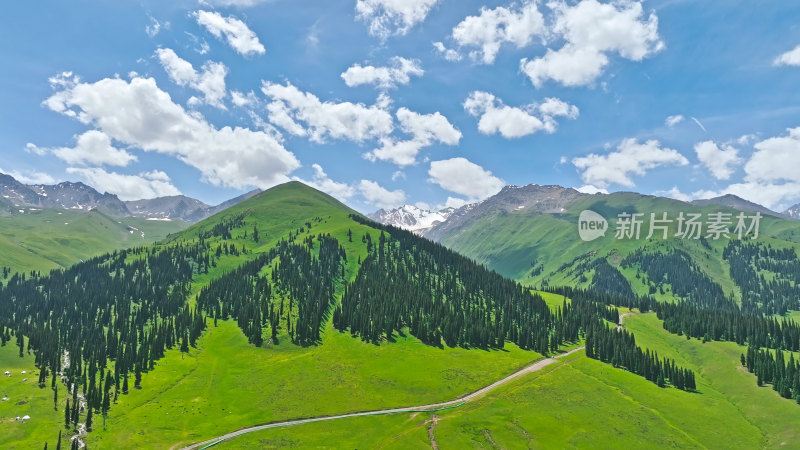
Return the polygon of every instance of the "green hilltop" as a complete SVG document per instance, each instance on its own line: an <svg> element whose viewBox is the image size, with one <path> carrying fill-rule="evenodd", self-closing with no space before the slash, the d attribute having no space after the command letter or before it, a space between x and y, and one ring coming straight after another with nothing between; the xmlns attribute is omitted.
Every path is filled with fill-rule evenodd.
<svg viewBox="0 0 800 450"><path fill-rule="evenodd" d="M613 327L621 313L634 312L624 323L636 333L636 345L658 352L668 365L691 371L698 377L695 391L641 376L578 352L538 373L527 375L457 409L439 412L367 417L263 431L221 443L222 448L298 447L411 448L485 446L565 445L579 447L614 441L621 447L650 445L736 448L773 447L799 439L791 425L800 415L800 406L756 385L755 377L737 365L744 345L679 337L665 330L656 315L623 308L632 299L606 294L600 302L576 291L574 298L533 292L439 245L397 229L373 223L333 198L296 181L268 190L150 246L103 255L53 276L12 282L13 299L0 290L0 323L9 335L0 348L0 370L11 369L12 377L0 377L0 393L11 400L0 403L0 417L32 416L26 424L6 419L0 428L0 440L12 448L53 447L60 429L67 438L88 417L85 408L66 415L66 404L74 399L60 380L56 399L50 381L56 366L84 392L94 412L93 430L80 438L90 448L178 448L256 424L448 401L478 390L542 358L584 345L587 328ZM530 215L536 226L525 234L545 233L534 241L513 231L513 217L499 217L492 233L472 227L473 257L504 274L539 285L548 274L591 248L577 248L558 240L576 232L568 214L560 216ZM17 331L26 314L25 331L33 336L52 333L50 348L20 351ZM599 256L618 268L617 244L597 242ZM532 258L524 253L538 245L542 276L530 276ZM770 235L792 235L791 226L778 221L764 226ZM52 304L46 327L38 330L39 304ZM577 273L550 282L587 286ZM480 257L490 236L497 250ZM507 267L499 263L508 251L517 252ZM90 355L64 363L62 353ZM68 286L71 297L65 297L54 286ZM100 383L100 373L111 373L111 382ZM47 367L43 388L35 381ZM627 207L624 201L613 200L610 207ZM96 323L101 335L82 325ZM704 421L693 418L701 410Z"/></svg>

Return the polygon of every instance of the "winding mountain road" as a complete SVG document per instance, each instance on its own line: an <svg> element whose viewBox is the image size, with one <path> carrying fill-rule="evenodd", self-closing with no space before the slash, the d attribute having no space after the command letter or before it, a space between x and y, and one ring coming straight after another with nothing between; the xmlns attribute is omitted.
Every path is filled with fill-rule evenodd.
<svg viewBox="0 0 800 450"><path fill-rule="evenodd" d="M309 423L365 416L420 412L430 412L457 407L484 395L524 375L538 371L574 353L584 350L583 345L570 351L554 357L542 359L487 386L470 394L449 401L438 403L416 406L351 413L331 416L322 416L270 423L241 429L209 440L184 447L183 450L198 449L206 449L233 438L245 434L268 429L292 426Z"/></svg>

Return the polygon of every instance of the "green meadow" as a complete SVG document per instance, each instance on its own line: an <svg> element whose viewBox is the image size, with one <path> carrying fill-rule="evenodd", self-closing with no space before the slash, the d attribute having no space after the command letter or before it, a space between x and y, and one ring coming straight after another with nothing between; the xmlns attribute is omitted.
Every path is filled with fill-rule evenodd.
<svg viewBox="0 0 800 450"><path fill-rule="evenodd" d="M768 387L757 387L753 376L738 366L738 355L745 348L729 343L703 343L667 333L653 313L626 317L625 326L634 332L640 345L653 349L696 371L699 392L690 393L671 388L663 388L621 369L578 355L508 384L480 399L455 409L433 413L345 419L332 423L320 423L260 431L222 443L219 447L229 449L266 448L431 448L431 437L440 448L713 448L721 449L800 448L800 406L779 396Z"/></svg>

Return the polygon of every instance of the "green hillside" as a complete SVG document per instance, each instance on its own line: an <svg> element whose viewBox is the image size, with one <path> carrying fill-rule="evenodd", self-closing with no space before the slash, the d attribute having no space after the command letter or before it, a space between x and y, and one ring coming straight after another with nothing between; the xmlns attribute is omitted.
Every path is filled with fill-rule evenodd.
<svg viewBox="0 0 800 450"><path fill-rule="evenodd" d="M12 271L26 272L32 270L48 271L55 268L63 268L98 255L117 249L148 245L184 228L186 224L179 221L150 221L138 218L113 218L96 211L89 212L66 210L40 210L25 208L23 213L0 215L0 267L9 267Z"/></svg>
<svg viewBox="0 0 800 450"><path fill-rule="evenodd" d="M542 357L539 353L505 342L500 350L493 344L482 349L432 344L429 334L423 342L405 327L379 339L368 339L335 330L331 317L346 284L355 280L363 263L378 249L382 231L356 220L352 210L326 195L299 183L290 183L272 189L192 227L145 251L124 251L72 267L62 280L38 279L27 282L30 286L70 283L71 289L104 289L105 278L131 284L133 291L153 291L153 303L146 298L115 303L111 329L116 344L104 338L105 345L116 345L122 355L106 360L106 369L121 386L95 392L89 383L87 398L112 397L104 428L100 412L94 414L93 431L82 439L92 448L125 448L164 447L206 439L237 428L266 421L447 400L471 392ZM236 268L244 267L276 249L302 249L308 239L318 244L322 235L339 242L347 261L335 272L333 288L336 304L323 313L319 341L313 344L303 341L297 331L305 315L295 308L303 299L273 285L272 303L284 311L273 333L270 319L261 324L261 346L254 345L246 317L230 303L218 317L206 314L203 292L220 283ZM0 403L4 416L26 413L45 423L59 423L66 434L73 434L74 419L64 428L66 402L72 398L61 383L55 410L50 382L53 365L41 390L35 382L19 385L0 377L0 389L11 398L30 398L27 404ZM37 447L45 441L53 444L59 428L33 427L15 421L0 429L0 441L16 443L17 448ZM152 348L148 337L138 345L124 336L132 332L124 315L117 313L133 306L143 322L140 331L157 343L168 329L185 330L186 351L182 351L181 331L172 331L172 348ZM78 297L92 301L80 310L105 309L102 291L87 293ZM165 279L169 286L125 275L132 270ZM75 338L61 344L73 355L77 344L91 346L92 339ZM90 332L54 318L53 329L62 330L65 326L77 333ZM67 378L83 379L79 368L69 365L61 369ZM73 279L81 280L85 271L92 273L93 285L71 284ZM264 280L272 279L273 265L263 266ZM185 291L187 303L198 307L187 309L178 301ZM77 413L78 420L85 423L87 411ZM15 349L13 334L5 348ZM37 302L20 295L16 302ZM316 244L312 250L317 257L323 250ZM281 259L298 256L292 253L281 253ZM197 317L204 322L205 331L198 327ZM82 363L92 368L96 364L90 359ZM35 287L34 296L46 289ZM191 286L182 281L189 274ZM42 369L29 371L37 377Z"/></svg>
<svg viewBox="0 0 800 450"><path fill-rule="evenodd" d="M443 411L433 433L440 447L485 445L520 446L525 442L516 438L532 432L542 443L567 441L587 447L595 436L606 439L633 423L638 427L618 443L624 447L654 441L683 448L720 439L717 429L742 429L726 438L731 448L770 444L783 437L780 424L762 427L756 414L734 412L753 405L736 392L764 392L758 414L784 414L789 422L800 407L755 384L753 375L739 371L733 389L718 387L716 379L706 375L706 362L717 368L718 363L692 354L670 352L658 336L675 336L657 326L633 328L637 336L612 330L625 306L647 304L651 300L574 291L566 304L562 295L546 293L542 296L436 244L403 231L368 221L331 197L295 182L278 186L176 234L156 245L99 256L51 276L10 279L0 293L0 363L13 369L11 377L0 377L0 393L10 399L0 404L0 417L32 416L27 423L7 419L0 428L0 440L13 448L53 447L61 429L67 439L92 418L92 431L79 437L90 448L178 448L250 426L278 421L444 402L478 390L549 355L583 345L593 349L592 360L583 351L451 411ZM430 446L429 413L340 420L333 425L306 425L257 433L225 443L235 448L272 447L416 447ZM674 378L676 371L698 373L696 387L688 387ZM687 418L688 411L709 410L709 428ZM625 356L627 362L608 360L611 353Z"/></svg>
<svg viewBox="0 0 800 450"><path fill-rule="evenodd" d="M742 292L730 274L730 262L723 258L723 252L731 239L682 239L674 237L677 223L669 224L669 238L664 241L658 231L655 239L647 240L649 213L666 214L673 220L681 213L699 213L705 215L719 212L730 213L735 217L738 211L722 206L698 206L665 198L629 193L617 193L608 195L580 196L559 213L543 213L530 209L522 209L509 212L498 210L465 222L463 226L436 237L441 243L505 275L530 285L590 287L595 271L594 262L603 258L613 267L620 270L636 294L651 294L660 300L673 301L681 297L675 293L668 282L637 277L637 264L622 263L626 257L639 250L663 254L679 251L688 255L694 263L728 295L740 302ZM769 216L761 218L759 238L753 242L759 245L800 250L800 222ZM593 210L609 220L609 227L604 237L588 242L581 240L578 233L578 215L585 210ZM645 213L646 219L639 239L616 239L613 221L623 212L630 213ZM655 293L650 290L650 284L658 285Z"/></svg>

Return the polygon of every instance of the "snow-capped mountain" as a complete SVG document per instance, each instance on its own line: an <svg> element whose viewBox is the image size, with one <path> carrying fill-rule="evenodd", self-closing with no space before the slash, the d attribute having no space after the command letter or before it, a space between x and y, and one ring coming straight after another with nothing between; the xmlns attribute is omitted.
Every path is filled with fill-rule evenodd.
<svg viewBox="0 0 800 450"><path fill-rule="evenodd" d="M394 226L408 230L418 234L422 235L429 229L445 221L456 209L451 207L436 211L425 210L413 205L405 205L389 210L381 209L369 215L370 218L381 223Z"/></svg>
<svg viewBox="0 0 800 450"><path fill-rule="evenodd" d="M800 204L796 204L785 211L783 214L788 216L794 219L796 219L800 220Z"/></svg>

